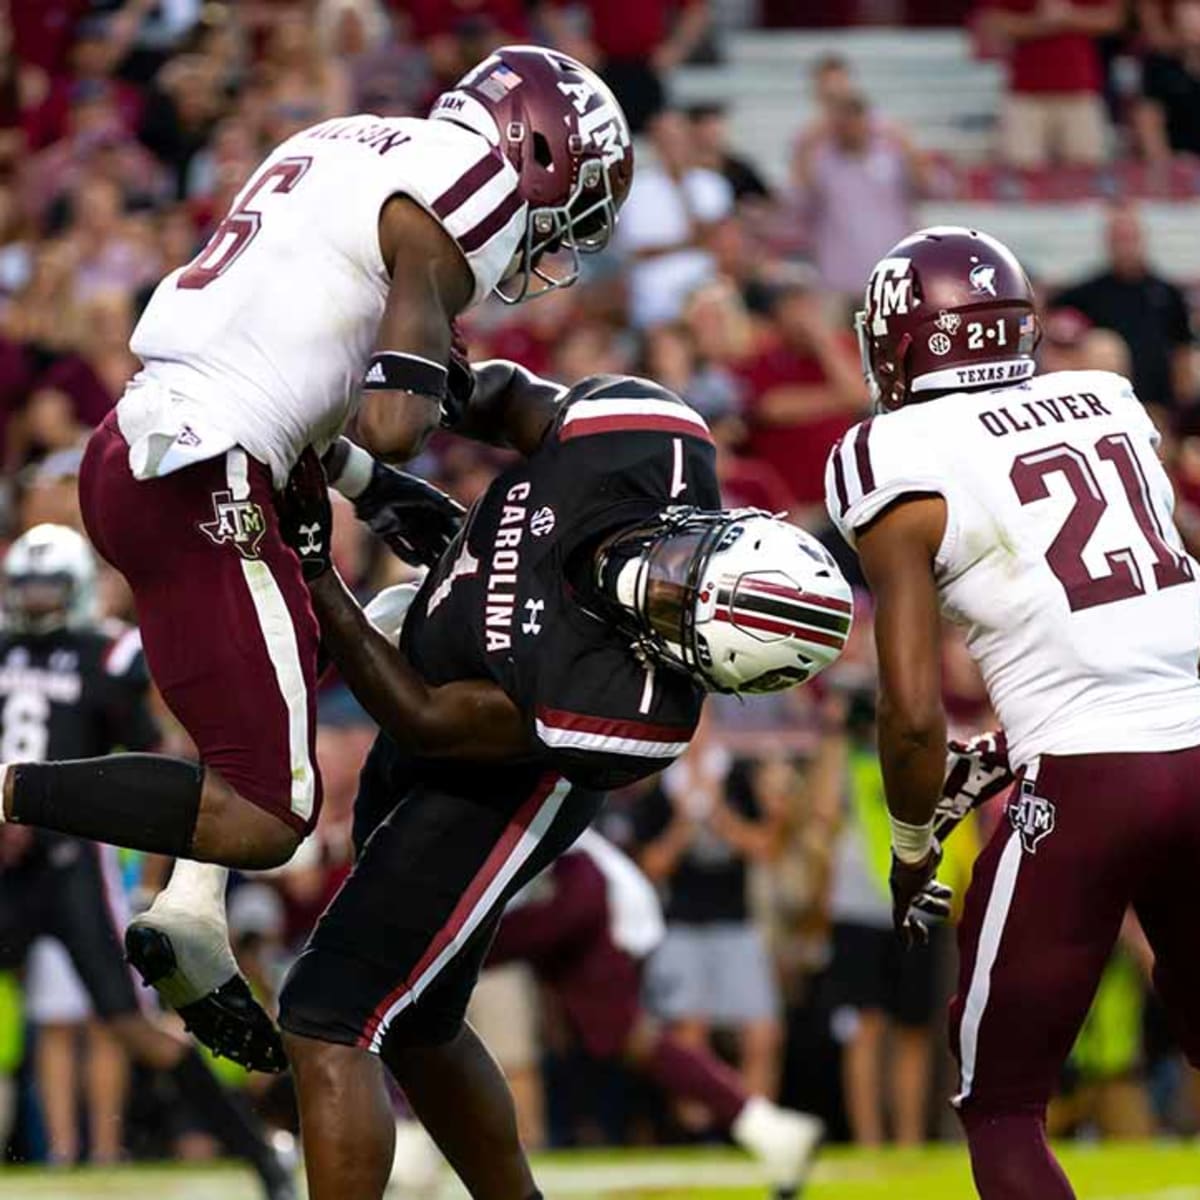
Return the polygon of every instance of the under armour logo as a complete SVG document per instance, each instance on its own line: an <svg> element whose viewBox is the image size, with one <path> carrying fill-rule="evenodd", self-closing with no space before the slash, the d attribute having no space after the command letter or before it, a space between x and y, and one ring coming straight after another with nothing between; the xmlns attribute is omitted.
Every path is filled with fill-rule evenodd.
<svg viewBox="0 0 1200 1200"><path fill-rule="evenodd" d="M1036 853L1038 843L1054 831L1056 820L1056 806L1050 801L1034 794L1034 782L1027 780L1022 783L1021 794L1009 802L1008 811L1009 821L1020 837L1025 851L1031 854Z"/></svg>
<svg viewBox="0 0 1200 1200"><path fill-rule="evenodd" d="M298 533L304 539L298 548L298 553L303 557L319 554L322 549L322 541L318 535L321 533L321 525L317 523L298 526Z"/></svg>
<svg viewBox="0 0 1200 1200"><path fill-rule="evenodd" d="M528 599L524 606L528 613L528 617L522 624L521 629L523 633L535 636L540 633L543 627L538 618L545 607L545 601L540 599Z"/></svg>

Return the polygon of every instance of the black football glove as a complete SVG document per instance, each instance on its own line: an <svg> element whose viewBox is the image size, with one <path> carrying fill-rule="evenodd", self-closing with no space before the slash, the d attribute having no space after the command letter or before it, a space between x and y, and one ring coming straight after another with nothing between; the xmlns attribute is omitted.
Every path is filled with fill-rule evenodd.
<svg viewBox="0 0 1200 1200"><path fill-rule="evenodd" d="M285 488L275 499L283 539L298 555L306 582L317 579L332 567L332 511L325 472L316 454L310 446L304 451L290 474Z"/></svg>
<svg viewBox="0 0 1200 1200"><path fill-rule="evenodd" d="M935 840L925 860L918 864L906 864L893 854L889 881L893 900L893 917L895 929L907 949L928 942L928 928L922 917L943 920L950 915L952 889L936 881L935 877L942 858L941 845Z"/></svg>
<svg viewBox="0 0 1200 1200"><path fill-rule="evenodd" d="M356 515L400 558L410 565L431 567L437 563L461 527L465 511L462 506L439 489L417 477L376 461L368 485L353 502Z"/></svg>
<svg viewBox="0 0 1200 1200"><path fill-rule="evenodd" d="M447 392L442 410L441 427L453 430L461 421L467 412L475 391L476 381L468 356L468 347L456 322L452 322L452 343L448 364Z"/></svg>

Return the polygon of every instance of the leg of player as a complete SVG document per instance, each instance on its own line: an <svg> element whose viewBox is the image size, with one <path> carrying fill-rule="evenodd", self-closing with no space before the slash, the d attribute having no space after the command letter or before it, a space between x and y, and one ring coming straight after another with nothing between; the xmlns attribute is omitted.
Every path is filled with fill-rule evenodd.
<svg viewBox="0 0 1200 1200"><path fill-rule="evenodd" d="M297 558L278 533L270 471L238 447L162 477L137 480L130 470L130 450L112 413L89 441L80 472L80 506L89 537L102 556L125 576L135 597L145 660L167 705L193 739L203 766L153 755L128 755L71 763L24 764L6 772L3 812L11 818L97 840L235 867L260 868L285 862L318 818L322 793L314 755L317 627ZM189 1027L212 1049L260 1070L282 1070L284 1059L278 1034L236 971L225 930L223 871L184 867L165 894L131 931L128 952L138 971L182 1012Z"/></svg>
<svg viewBox="0 0 1200 1200"><path fill-rule="evenodd" d="M180 1092L194 1109L204 1125L230 1154L246 1161L260 1177L265 1200L294 1200L296 1193L291 1173L264 1137L260 1128L238 1108L195 1048L187 1042L153 1023L139 1013L131 1012L109 1019L110 1028L134 1061L169 1074Z"/></svg>
<svg viewBox="0 0 1200 1200"><path fill-rule="evenodd" d="M136 985L121 955L121 922L123 918L111 876L114 864L105 860L105 851L95 846L78 846L79 854L54 869L46 915L50 932L64 943L96 1011L133 1060L170 1075L199 1117L230 1153L247 1161L260 1176L266 1200L293 1200L295 1193L291 1177L255 1122L237 1107L189 1040L154 1023L139 1009Z"/></svg>
<svg viewBox="0 0 1200 1200"><path fill-rule="evenodd" d="M1042 756L1036 783L1029 780L1010 800L1009 813L976 863L959 932L960 980L951 1010L951 1040L962 1069L956 1104L967 1136L976 1187L983 1200L1072 1200L1074 1192L1046 1143L1045 1108L1088 1009L1121 924L1134 880L1129 861L1140 840L1141 811L1151 800L1153 781L1135 771L1140 803L1131 805L1113 755L1060 758Z"/></svg>
<svg viewBox="0 0 1200 1200"><path fill-rule="evenodd" d="M696 1102L707 1108L723 1131L760 1161L778 1195L794 1194L806 1181L824 1133L823 1123L814 1116L781 1108L763 1096L749 1094L739 1075L706 1049L694 1048L680 1041L643 1013L625 1045L625 1057L633 1066L673 1098Z"/></svg>
<svg viewBox="0 0 1200 1200"><path fill-rule="evenodd" d="M468 1023L450 1041L436 1046L385 1046L382 1057L403 1090L413 1110L475 1200L536 1200L540 1196L518 1136L515 1106L501 1068Z"/></svg>
<svg viewBox="0 0 1200 1200"><path fill-rule="evenodd" d="M4 819L143 851L180 857L170 884L128 930L126 951L146 983L155 986L167 1004L179 1011L189 1029L215 1051L260 1070L280 1071L286 1066L277 1033L241 978L228 941L224 902L226 869L182 860L182 856L247 868L266 868L287 861L301 838L300 831L239 795L215 770L165 756L129 754L91 760L20 764L0 768Z"/></svg>
<svg viewBox="0 0 1200 1200"><path fill-rule="evenodd" d="M664 1029L641 1008L641 963L613 940L608 881L587 853L571 853L554 864L550 895L531 898L505 913L491 949L489 962L526 961L539 970L559 998L588 1053L598 1059L622 1057L670 1096L702 1104L726 1133L761 1161L774 1187L785 1194L804 1184L823 1133L822 1123L814 1117L781 1109L762 1096L752 1096L736 1073L705 1048L693 1047Z"/></svg>

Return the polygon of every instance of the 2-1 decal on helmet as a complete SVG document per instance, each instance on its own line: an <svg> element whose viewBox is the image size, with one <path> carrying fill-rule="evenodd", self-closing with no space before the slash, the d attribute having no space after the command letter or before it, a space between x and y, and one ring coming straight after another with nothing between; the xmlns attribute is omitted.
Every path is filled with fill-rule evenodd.
<svg viewBox="0 0 1200 1200"><path fill-rule="evenodd" d="M902 240L877 263L866 285L864 306L856 321L864 374L876 406L891 410L945 392L1010 385L1031 377L1037 367L1033 356L1041 336L1032 287L1013 251L987 234L961 227L945 226L921 230Z"/></svg>

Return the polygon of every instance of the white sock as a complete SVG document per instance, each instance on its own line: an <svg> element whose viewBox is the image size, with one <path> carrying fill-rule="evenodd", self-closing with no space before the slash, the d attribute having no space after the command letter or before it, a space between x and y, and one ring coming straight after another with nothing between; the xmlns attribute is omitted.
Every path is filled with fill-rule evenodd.
<svg viewBox="0 0 1200 1200"><path fill-rule="evenodd" d="M775 1106L763 1096L754 1095L750 1097L732 1124L730 1131L734 1141L746 1148L750 1148L757 1145L764 1120L769 1123L775 1112Z"/></svg>
<svg viewBox="0 0 1200 1200"><path fill-rule="evenodd" d="M170 880L162 895L163 900L173 907L185 908L210 919L225 921L225 895L229 869L215 864L197 862L180 858L176 863Z"/></svg>

